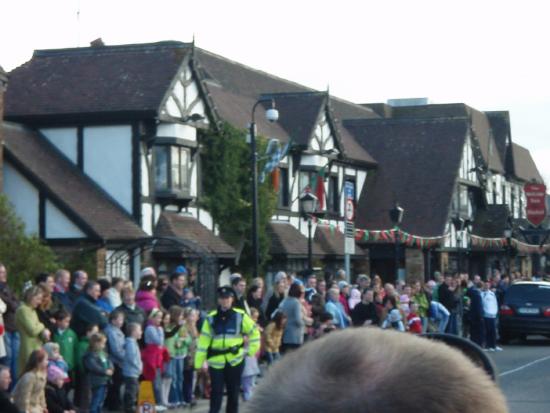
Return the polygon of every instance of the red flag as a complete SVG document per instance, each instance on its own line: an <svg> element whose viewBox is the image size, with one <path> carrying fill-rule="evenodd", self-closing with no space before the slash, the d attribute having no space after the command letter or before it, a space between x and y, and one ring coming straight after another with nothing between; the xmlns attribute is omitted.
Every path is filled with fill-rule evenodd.
<svg viewBox="0 0 550 413"><path fill-rule="evenodd" d="M324 210L325 190L324 182L325 168L323 167L324 168L320 169L317 175L315 185L315 196L317 197L318 201L318 210L320 211Z"/></svg>

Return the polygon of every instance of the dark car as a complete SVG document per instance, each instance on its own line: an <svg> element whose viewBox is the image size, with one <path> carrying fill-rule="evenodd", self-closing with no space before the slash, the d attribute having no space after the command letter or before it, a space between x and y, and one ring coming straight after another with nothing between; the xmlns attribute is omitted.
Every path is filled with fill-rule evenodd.
<svg viewBox="0 0 550 413"><path fill-rule="evenodd" d="M510 286L505 293L499 313L499 328L501 341L504 342L514 338L520 338L524 339L528 335L542 335L550 337L550 282L519 282Z"/></svg>

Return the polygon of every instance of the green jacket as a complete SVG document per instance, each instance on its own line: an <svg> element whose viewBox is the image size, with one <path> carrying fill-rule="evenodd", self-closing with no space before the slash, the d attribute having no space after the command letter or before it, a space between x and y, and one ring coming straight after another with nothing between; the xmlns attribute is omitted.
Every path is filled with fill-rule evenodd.
<svg viewBox="0 0 550 413"><path fill-rule="evenodd" d="M75 355L76 359L76 366L75 366L78 373L85 373L84 365L83 362L83 358L86 353L87 353L89 346L89 338L85 336L79 341L76 347Z"/></svg>
<svg viewBox="0 0 550 413"><path fill-rule="evenodd" d="M439 291L440 285L438 284L433 288L432 295L432 301L439 301Z"/></svg>
<svg viewBox="0 0 550 413"><path fill-rule="evenodd" d="M176 358L184 358L188 353L192 338L188 332L186 326L181 326L178 330L176 325L172 330L165 330L165 345L171 357ZM173 330L177 329L177 331Z"/></svg>
<svg viewBox="0 0 550 413"><path fill-rule="evenodd" d="M243 311L237 308L233 308L221 316L218 310L210 312L203 323L194 362L195 369L201 369L204 361L208 362L209 367L216 369L223 369L227 363L232 366L236 366L243 362L245 355L254 356L260 348L260 333L254 321ZM248 348L244 349L244 337L248 336Z"/></svg>
<svg viewBox="0 0 550 413"><path fill-rule="evenodd" d="M414 302L417 303L418 307L418 315L423 318L427 317L428 312L429 308L429 302L425 293L423 291L414 296Z"/></svg>
<svg viewBox="0 0 550 413"><path fill-rule="evenodd" d="M75 367L76 353L79 341L77 335L72 329L68 328L61 333L57 329L54 334L53 339L60 347L60 353L65 361L67 362L70 371L73 371Z"/></svg>
<svg viewBox="0 0 550 413"><path fill-rule="evenodd" d="M18 371L22 372L30 355L33 351L41 348L43 344L41 334L45 329L45 327L39 320L36 310L23 303L17 310L15 314L15 320L16 328L19 333L21 338L21 342L18 359Z"/></svg>

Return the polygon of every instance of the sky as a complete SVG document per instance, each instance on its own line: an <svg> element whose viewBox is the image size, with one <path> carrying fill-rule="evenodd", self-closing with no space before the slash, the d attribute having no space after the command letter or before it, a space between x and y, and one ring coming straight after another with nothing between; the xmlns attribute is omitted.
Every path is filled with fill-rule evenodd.
<svg viewBox="0 0 550 413"><path fill-rule="evenodd" d="M195 41L197 46L253 67L319 90L329 89L331 94L357 103L384 102L393 98L427 97L433 103L465 103L479 110L510 110L513 140L530 150L544 179L550 183L550 90L549 15L550 3L544 0L499 1L395 0L390 2L366 0L313 1L281 0L270 2L239 0L228 1L206 0L197 1L181 0L131 1L125 0L19 0L5 3L0 9L0 64L7 72L29 60L34 50L83 46L100 36L107 45L150 42L166 40Z"/></svg>

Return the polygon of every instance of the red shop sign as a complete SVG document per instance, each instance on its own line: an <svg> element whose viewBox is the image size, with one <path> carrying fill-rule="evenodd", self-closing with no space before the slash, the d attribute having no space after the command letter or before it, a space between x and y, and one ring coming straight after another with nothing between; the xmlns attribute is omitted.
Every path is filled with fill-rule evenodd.
<svg viewBox="0 0 550 413"><path fill-rule="evenodd" d="M539 226L543 222L547 215L546 202L546 187L544 184L528 183L524 185L524 192L527 200L526 211L527 220L535 226Z"/></svg>

